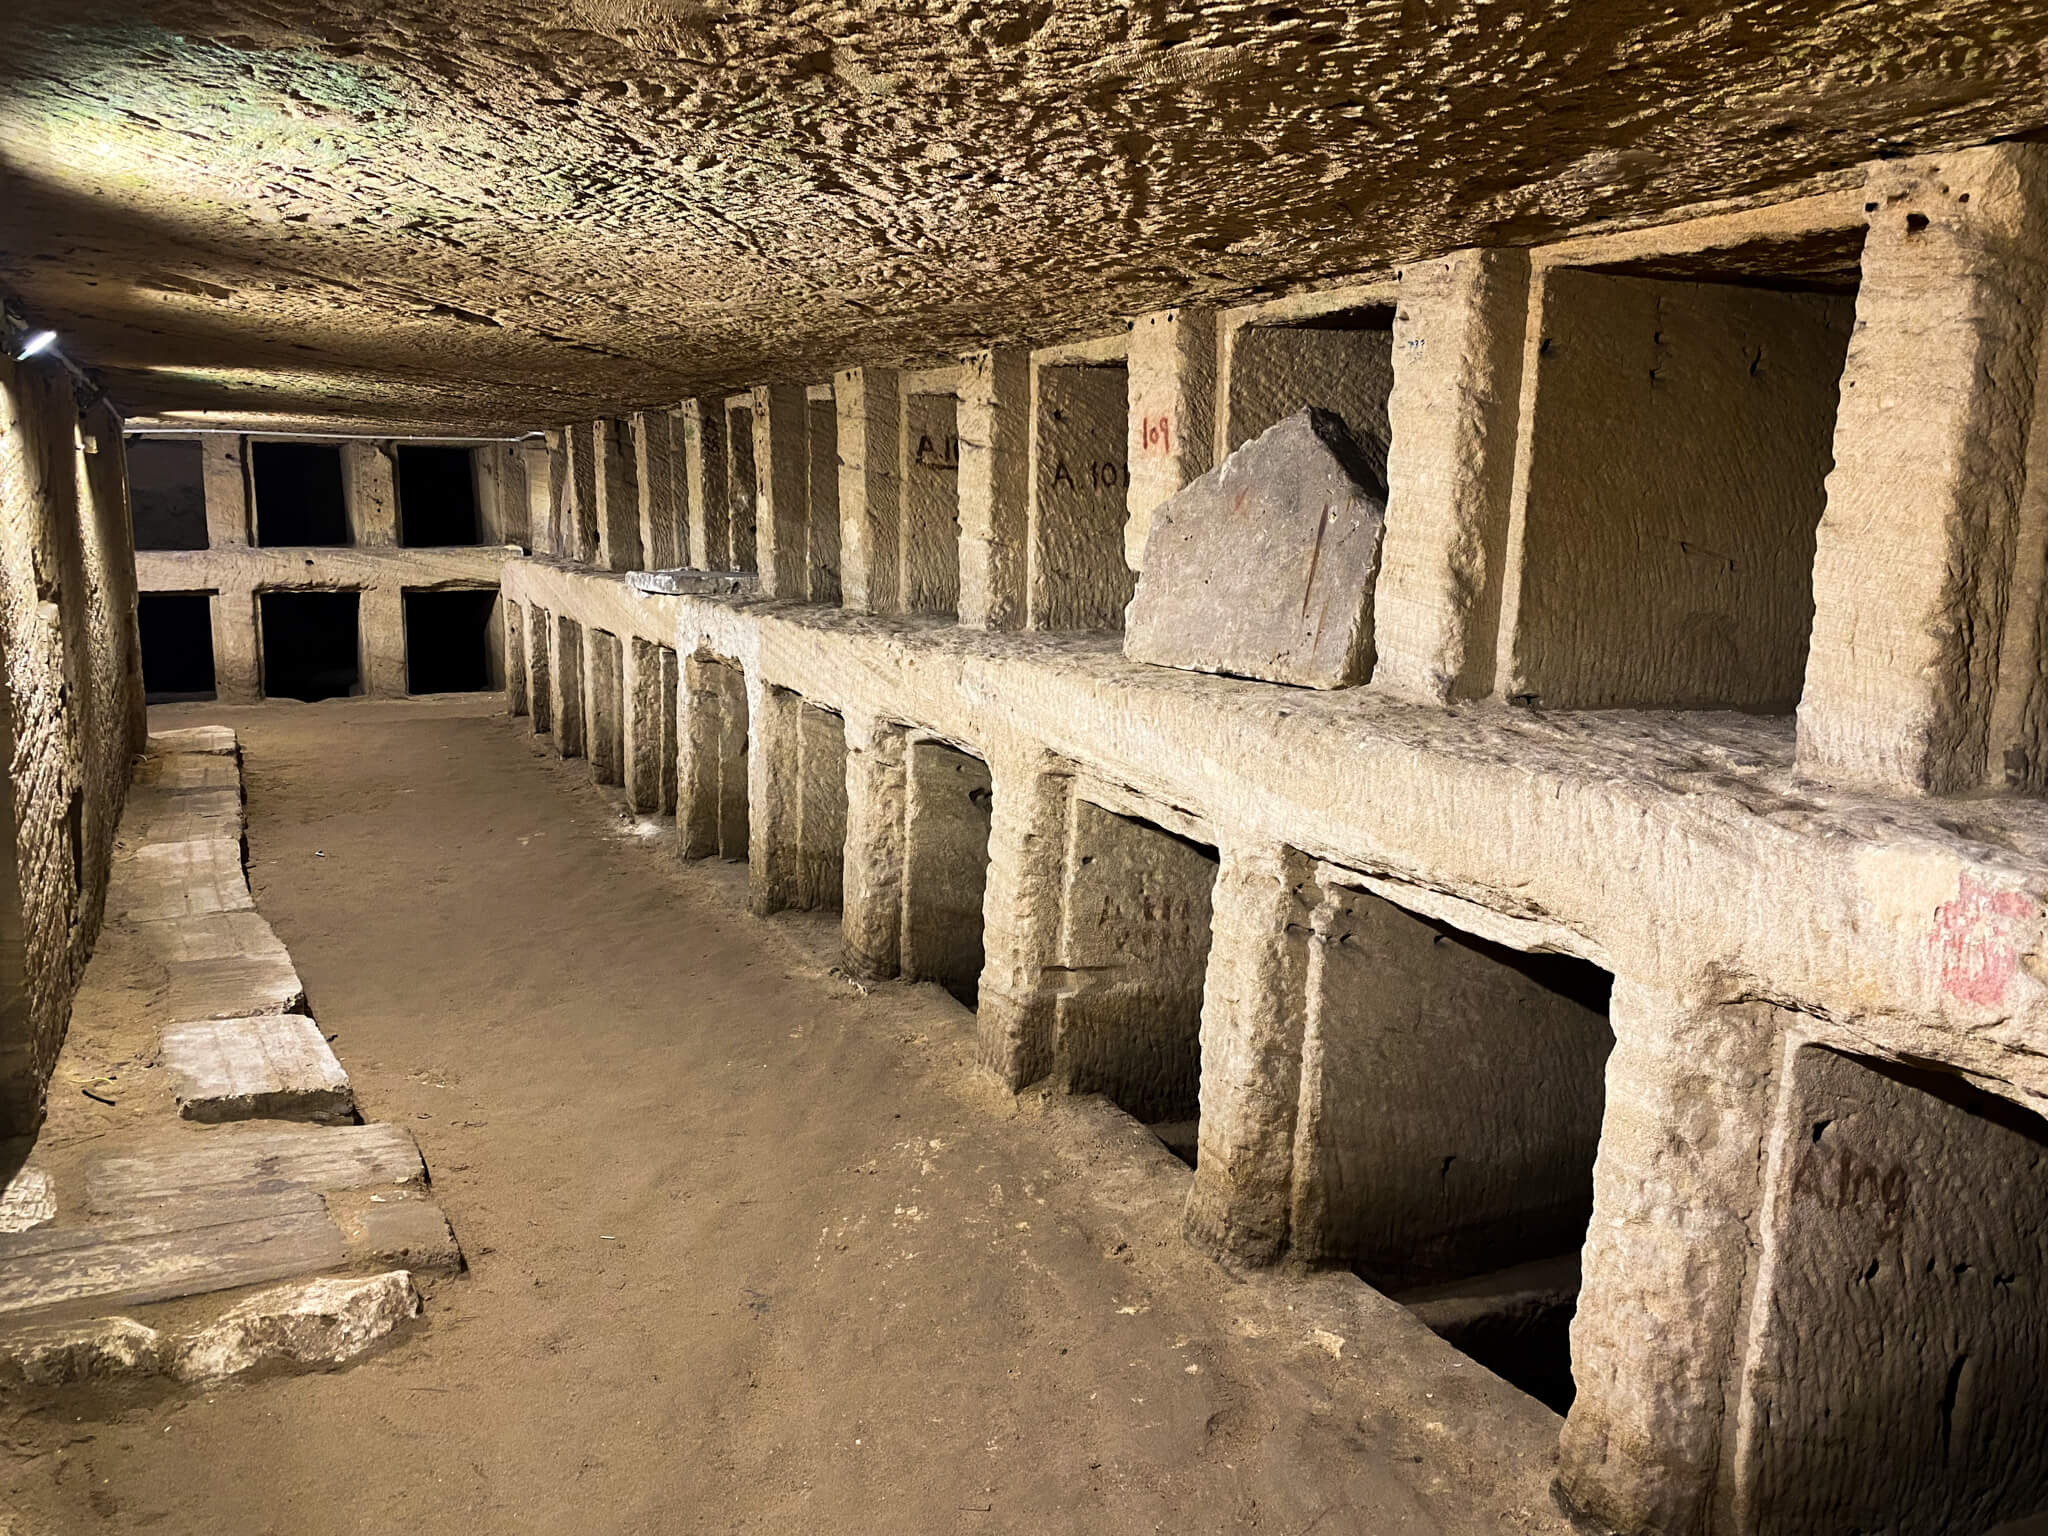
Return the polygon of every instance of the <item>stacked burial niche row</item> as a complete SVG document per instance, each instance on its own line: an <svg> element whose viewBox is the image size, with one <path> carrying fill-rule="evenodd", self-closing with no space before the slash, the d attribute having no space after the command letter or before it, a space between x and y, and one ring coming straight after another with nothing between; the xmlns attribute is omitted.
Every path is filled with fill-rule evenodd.
<svg viewBox="0 0 2048 1536"><path fill-rule="evenodd" d="M1828 648L1812 612L1846 601L1825 554L1898 510L1866 499L1827 512L1831 470L1867 485L1901 457L1838 409L1873 394L1908 401L1916 464L1926 417L1974 453L1982 422L2010 400L2007 371L1958 367L1999 317L1961 299L1938 315L1902 272L1945 278L1983 253L1942 226L1979 216L1988 185L1939 173L1942 208L1870 194L1871 237L1903 220L1889 268L1845 196L1428 265L1502 278L1460 294L1447 282L1366 290L1226 314L1208 351L1184 313L1168 391L1138 348L1032 353L1026 531L1028 627L1114 628L1123 606L1084 587L1133 567L1062 558L1143 514L1134 495L1065 504L1064 456L1124 439L1127 483L1148 441L1130 401L1211 397L1197 441L1227 460L1311 408L1401 426L1388 491L1378 604L1410 699L1478 701L1449 714L1371 699L1156 674L1096 673L1095 642L1007 641L734 604L706 624L724 654L685 657L680 809L701 853L748 856L775 905L825 906L836 833L848 971L936 980L981 1009L983 1055L1013 1084L1052 1078L1120 1104L1193 1162L1189 1226L1215 1180L1274 1240L1220 1251L1350 1270L1405 1304L1444 1339L1569 1415L1559 1468L1574 1505L1623 1529L1980 1531L2048 1505L2048 1462L2026 1385L2044 1369L2043 1124L1954 1074L2028 1091L2023 1052L1985 1072L1988 1032L2035 1028L2024 814L1970 822L2003 851L1994 869L1903 796L1895 824L1826 830L1773 816L1767 838L1723 834L1758 809L1726 781L1790 764L1790 722L1587 719L1533 726L1497 705L1786 713L1800 697L1880 715L1899 701L1894 644ZM859 505L892 509L918 400L957 400L937 377L853 369L834 378L850 607L886 615L914 605L908 512L873 552ZM1689 932L1576 895L1545 862L1595 828L1620 841L1607 877L1674 896L1670 868L1714 884ZM1785 941L1719 884L1778 888L1789 848L1814 868L1813 908L1860 913ZM1736 768L1681 794L1644 762L1648 736L1690 730L1742 745ZM1907 546L1850 550L1891 582L1990 577L1929 555L1963 536L1935 530ZM1328 805L1281 782L1294 763L1338 776L1381 761L1418 770ZM1089 709L1135 674L1121 725L1091 740L1048 718L1047 697ZM929 683L893 687L891 673L940 656L966 678L967 707L937 709ZM1884 844L1921 817L1911 887L1885 859L1849 871L1844 841ZM1912 519L1945 528L1983 500L1967 475ZM1894 363L1932 336L1951 363L1928 384ZM1977 961L2011 937L2011 978L1986 1002ZM1264 779L1266 804L1231 805L1217 764ZM2030 616L2035 568L2020 526L2012 612ZM923 522L964 572L957 520ZM1280 844L1270 902L1247 872ZM2006 271L1988 256L1969 271L1980 299ZM1784 780L1782 793L1825 808L1830 791ZM1242 755L1267 730L1281 763ZM1501 848L1478 848L1471 826L1499 825ZM1875 906L1898 945L1862 927Z"/></svg>
<svg viewBox="0 0 2048 1536"><path fill-rule="evenodd" d="M212 692L219 701L491 691L507 685L504 619L495 595L505 555L480 541L528 532L529 458L517 444L468 445L355 439L304 440L222 432L196 436L129 434L138 586L153 613L145 634L145 663L163 696ZM197 593L210 598L206 630L198 625Z"/></svg>

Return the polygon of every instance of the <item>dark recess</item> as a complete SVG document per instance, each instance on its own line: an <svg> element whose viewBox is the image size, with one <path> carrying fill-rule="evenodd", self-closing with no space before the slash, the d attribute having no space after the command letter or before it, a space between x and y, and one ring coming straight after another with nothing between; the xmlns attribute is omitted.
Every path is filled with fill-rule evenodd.
<svg viewBox="0 0 2048 1536"><path fill-rule="evenodd" d="M264 696L312 701L358 694L362 691L358 628L359 592L326 592L273 591L260 594Z"/></svg>
<svg viewBox="0 0 2048 1536"><path fill-rule="evenodd" d="M136 550L200 550L208 545L204 498L202 445L195 441L134 438L127 443L126 457L129 475L131 515Z"/></svg>
<svg viewBox="0 0 2048 1536"><path fill-rule="evenodd" d="M1539 1301L1529 1297L1491 1312L1475 1312L1462 1325L1439 1334L1487 1369L1561 1414L1569 1410L1576 1391L1571 1366L1570 1328L1576 1309L1576 1251L1560 1255L1551 1251L1559 1235L1554 1220L1533 1222L1529 1233L1501 1232L1497 1255L1502 1270L1433 1287L1436 1293L1488 1294L1502 1273L1511 1273L1516 1266L1543 1265L1571 1270L1572 1284ZM1595 964L1572 956L1520 951L1468 934L1446 923L1424 918L1439 933L1438 944L1454 944L1483 955L1548 990L1604 1015L1609 1012L1614 975ZM1591 1216L1593 1169L1586 1165L1581 1198L1569 1221L1581 1235ZM1383 1279L1360 1271L1369 1284Z"/></svg>
<svg viewBox="0 0 2048 1536"><path fill-rule="evenodd" d="M406 547L474 546L479 540L472 449L429 445L402 445L397 448L396 463L400 541Z"/></svg>
<svg viewBox="0 0 2048 1536"><path fill-rule="evenodd" d="M268 547L348 546L351 542L339 447L325 444L257 441L250 446L256 511L256 543Z"/></svg>
<svg viewBox="0 0 2048 1536"><path fill-rule="evenodd" d="M403 595L406 638L407 690L413 694L489 691L503 684L494 677L489 633L497 615L498 593L494 590L406 591Z"/></svg>
<svg viewBox="0 0 2048 1536"><path fill-rule="evenodd" d="M146 701L152 703L214 698L216 686L209 594L203 593L173 593L147 592L138 596L138 611Z"/></svg>

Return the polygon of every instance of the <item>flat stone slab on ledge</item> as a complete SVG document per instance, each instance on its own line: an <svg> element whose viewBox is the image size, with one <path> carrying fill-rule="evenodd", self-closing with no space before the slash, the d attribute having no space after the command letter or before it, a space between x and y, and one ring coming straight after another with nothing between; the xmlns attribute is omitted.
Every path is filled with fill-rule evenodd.
<svg viewBox="0 0 2048 1536"><path fill-rule="evenodd" d="M627 584L638 592L659 595L750 596L759 593L759 579L757 573L701 570L686 567L656 571L636 571L627 573Z"/></svg>
<svg viewBox="0 0 2048 1536"><path fill-rule="evenodd" d="M336 1124L354 1119L354 1099L349 1079L313 1021L302 1015L287 1014L192 1022L166 1027L161 1038L161 1064L169 1071L174 1097L184 1118L208 1123L266 1117Z"/></svg>
<svg viewBox="0 0 2048 1536"><path fill-rule="evenodd" d="M1310 407L1277 424L1154 509L1136 592L1127 610L1124 651L1131 660L1321 689L1362 685L1371 671L1373 606L1387 496L1383 445L1358 441L1336 414Z"/></svg>

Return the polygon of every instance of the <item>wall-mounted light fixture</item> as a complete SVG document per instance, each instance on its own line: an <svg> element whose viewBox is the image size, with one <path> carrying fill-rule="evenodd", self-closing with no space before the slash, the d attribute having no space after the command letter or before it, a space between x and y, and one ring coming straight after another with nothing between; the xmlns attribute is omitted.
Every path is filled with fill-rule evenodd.
<svg viewBox="0 0 2048 1536"><path fill-rule="evenodd" d="M24 339L14 355L16 361L24 361L52 347L58 339L54 331L45 329L31 334Z"/></svg>

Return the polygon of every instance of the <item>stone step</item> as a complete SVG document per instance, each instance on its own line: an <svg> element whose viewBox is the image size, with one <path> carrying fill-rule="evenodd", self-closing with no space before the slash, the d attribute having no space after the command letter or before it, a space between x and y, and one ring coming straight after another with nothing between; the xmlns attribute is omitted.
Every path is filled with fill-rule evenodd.
<svg viewBox="0 0 2048 1536"><path fill-rule="evenodd" d="M286 1014L191 1022L169 1026L161 1035L160 1063L170 1075L173 1094L183 1118L209 1123L257 1118L288 1119L334 1124L354 1119L354 1099L348 1077L313 1021L302 1015Z"/></svg>
<svg viewBox="0 0 2048 1536"><path fill-rule="evenodd" d="M152 1144L94 1158L84 1170L87 1208L96 1215L128 1215L170 1200L205 1200L237 1193L273 1193L295 1188L318 1192L422 1190L427 1180L423 1160L410 1134L394 1125L374 1124L336 1126L232 1125L161 1133Z"/></svg>

